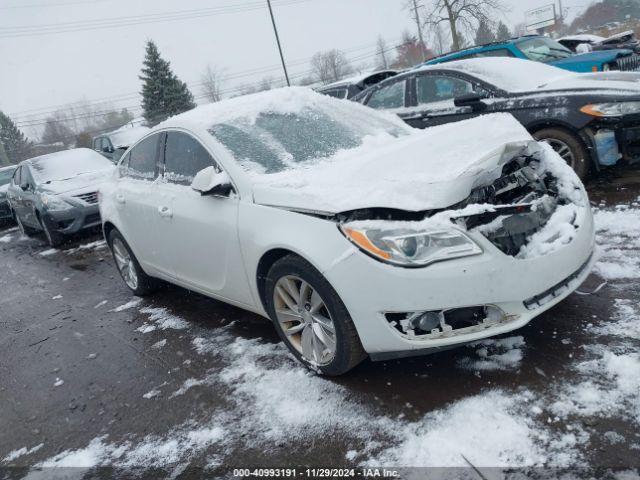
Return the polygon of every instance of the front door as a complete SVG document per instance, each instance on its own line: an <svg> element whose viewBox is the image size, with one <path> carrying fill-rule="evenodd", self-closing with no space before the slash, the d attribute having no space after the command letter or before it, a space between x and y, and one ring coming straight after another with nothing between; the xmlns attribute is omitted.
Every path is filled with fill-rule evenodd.
<svg viewBox="0 0 640 480"><path fill-rule="evenodd" d="M170 259L172 274L181 284L223 298L246 304L252 303L241 256L237 230L239 199L233 191L229 196L202 195L189 187L197 172L211 165L220 171L219 166L204 146L191 135L178 131L169 131L166 135L164 154L164 181L159 183L159 204L157 213L160 227L157 234L163 239L162 256Z"/></svg>

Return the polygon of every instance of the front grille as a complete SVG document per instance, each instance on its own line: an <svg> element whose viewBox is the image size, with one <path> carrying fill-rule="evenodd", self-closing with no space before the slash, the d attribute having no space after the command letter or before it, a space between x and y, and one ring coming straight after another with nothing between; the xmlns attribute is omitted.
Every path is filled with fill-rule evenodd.
<svg viewBox="0 0 640 480"><path fill-rule="evenodd" d="M636 54L631 55L619 58L616 61L616 69L622 71L635 71L640 70L640 55Z"/></svg>
<svg viewBox="0 0 640 480"><path fill-rule="evenodd" d="M549 178L540 178L533 167L537 161L534 157L520 156L508 163L503 169L501 176L488 185L477 188L472 191L467 203L490 204L497 206L494 211L462 217L458 219L466 229L478 231L504 253L511 256L516 256L529 239L544 226L555 211L558 204L557 194L553 180Z"/></svg>
<svg viewBox="0 0 640 480"><path fill-rule="evenodd" d="M78 198L89 204L97 204L98 202L98 193L96 192L89 192L84 194L76 195L73 197Z"/></svg>

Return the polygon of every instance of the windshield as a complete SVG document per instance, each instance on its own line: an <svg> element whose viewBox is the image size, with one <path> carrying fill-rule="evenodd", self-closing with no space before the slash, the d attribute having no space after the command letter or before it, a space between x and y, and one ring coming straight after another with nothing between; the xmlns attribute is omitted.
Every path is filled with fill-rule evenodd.
<svg viewBox="0 0 640 480"><path fill-rule="evenodd" d="M517 44L517 46L525 56L531 60L537 61L545 63L560 59L564 59L573 55L571 51L556 41L545 37L538 37L523 41Z"/></svg>
<svg viewBox="0 0 640 480"><path fill-rule="evenodd" d="M14 171L14 169L8 169L6 170L0 170L0 187L9 183L13 175Z"/></svg>
<svg viewBox="0 0 640 480"><path fill-rule="evenodd" d="M30 161L34 178L37 183L48 183L72 178L85 173L90 173L102 171L113 167L111 162L99 154L89 149L76 149L56 153L35 158Z"/></svg>
<svg viewBox="0 0 640 480"><path fill-rule="evenodd" d="M261 112L251 120L247 117L241 117L213 125L208 131L227 148L241 165L247 170L259 173L275 173L304 164L312 163L316 160L330 157L341 151L358 148L366 137L384 135L394 137L407 134L406 130L389 120L371 113L350 110L347 115L340 114L310 107L294 112Z"/></svg>

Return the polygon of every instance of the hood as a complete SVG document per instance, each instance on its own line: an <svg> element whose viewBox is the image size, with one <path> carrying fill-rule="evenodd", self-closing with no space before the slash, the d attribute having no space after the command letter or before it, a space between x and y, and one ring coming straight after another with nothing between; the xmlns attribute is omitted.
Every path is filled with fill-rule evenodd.
<svg viewBox="0 0 640 480"><path fill-rule="evenodd" d="M553 61L547 64L562 68L575 67L581 67L580 70L585 72L592 71L593 66L599 67L603 64L613 62L618 58L631 55L633 53L631 50L623 49L614 49L610 50L599 50L581 54L573 55L569 57Z"/></svg>
<svg viewBox="0 0 640 480"><path fill-rule="evenodd" d="M569 90L582 89L589 89L613 91L622 94L640 94L640 73L628 72L608 71L610 72L604 72L582 73L564 76L550 81L540 86L538 90L556 90L565 89Z"/></svg>
<svg viewBox="0 0 640 480"><path fill-rule="evenodd" d="M252 175L254 203L297 210L331 214L366 208L387 208L416 211L446 208L467 198L473 188L496 172L499 166L532 141L531 135L509 114L501 113L477 117L472 119L416 131L405 137L362 146L309 166L290 169L272 174Z"/></svg>
<svg viewBox="0 0 640 480"><path fill-rule="evenodd" d="M69 179L54 181L50 183L43 183L39 185L39 190L49 193L56 194L76 194L97 191L99 186L110 178L114 169L106 169L100 171L81 174Z"/></svg>
<svg viewBox="0 0 640 480"><path fill-rule="evenodd" d="M0 186L0 193L6 193L10 184L8 182L7 184L1 185Z"/></svg>

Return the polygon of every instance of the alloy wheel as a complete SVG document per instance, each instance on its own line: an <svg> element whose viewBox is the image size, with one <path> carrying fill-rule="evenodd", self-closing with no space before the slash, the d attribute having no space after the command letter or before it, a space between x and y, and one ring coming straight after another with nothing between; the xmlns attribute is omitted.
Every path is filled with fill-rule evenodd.
<svg viewBox="0 0 640 480"><path fill-rule="evenodd" d="M563 160L570 166L573 168L575 163L575 158L573 153L570 147L564 142L558 139L552 138L546 138L540 140L550 145L556 153L558 153Z"/></svg>
<svg viewBox="0 0 640 480"><path fill-rule="evenodd" d="M138 277L133 259L125 245L119 238L115 238L113 241L112 247L116 265L126 285L132 290L136 290L138 286Z"/></svg>
<svg viewBox="0 0 640 480"><path fill-rule="evenodd" d="M281 328L290 344L310 363L320 366L329 364L336 355L336 335L335 326L330 313L325 303L319 294L309 283L294 275L288 275L280 278L276 283L273 295L276 316Z"/></svg>

